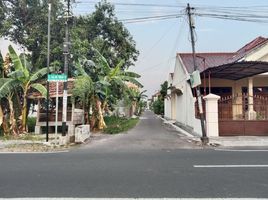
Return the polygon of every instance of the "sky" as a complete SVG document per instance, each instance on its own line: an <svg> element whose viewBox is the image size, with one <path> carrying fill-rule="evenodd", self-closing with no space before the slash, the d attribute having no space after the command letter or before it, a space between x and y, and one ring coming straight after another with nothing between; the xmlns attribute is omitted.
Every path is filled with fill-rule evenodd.
<svg viewBox="0 0 268 200"><path fill-rule="evenodd" d="M144 85L144 89L149 97L160 89L160 84L167 80L168 74L174 70L176 53L181 52L191 52L191 47L189 31L189 27L185 13L186 3L190 3L191 7L196 8L196 13L212 11L215 6L215 12L223 7L238 7L243 9L248 7L260 11L255 14L262 14L261 11L268 13L268 0L173 0L107 0L108 2L115 3L115 7L116 15L119 20L132 18L179 14L183 17L163 20L152 20L144 22L134 23L124 23L136 42L137 48L140 52L137 63L128 70L137 72L141 75L140 82ZM232 52L236 51L244 45L259 36L268 37L268 23L247 22L235 21L195 16L194 18L196 30L196 52ZM77 3L73 4L73 10L76 15L83 15L92 13L94 10L94 3L99 0L76 0ZM126 4L156 4L148 6L118 5L121 3ZM0 41L0 48L7 45L2 41Z"/></svg>
<svg viewBox="0 0 268 200"><path fill-rule="evenodd" d="M137 44L137 49L141 52L138 61L129 69L137 72L142 76L140 80L149 97L160 89L160 84L167 80L168 74L174 70L175 62L175 57L177 52L191 52L191 44L189 40L189 27L186 16L179 18L159 21L149 21L142 23L133 23L125 25L132 35ZM268 37L268 24L260 23L235 21L218 19L201 17L194 17L196 29L196 52L231 52L236 51L244 45L259 36ZM198 11L198 7L255 7L261 9L257 6L267 6L268 10L268 1L262 0L172 0L114 0L110 0L111 3L115 3L116 14L119 19L124 19L140 17L186 13L183 11L188 3ZM88 0L79 0L86 3L78 3L74 10L81 14L89 13L94 9L93 5L88 3ZM174 5L174 7L148 6L134 6L118 5L118 3L150 4L169 5Z"/></svg>

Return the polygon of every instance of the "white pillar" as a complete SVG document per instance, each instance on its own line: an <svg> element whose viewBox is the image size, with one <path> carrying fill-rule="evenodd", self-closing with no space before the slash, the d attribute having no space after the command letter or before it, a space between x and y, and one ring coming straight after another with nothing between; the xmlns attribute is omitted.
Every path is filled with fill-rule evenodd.
<svg viewBox="0 0 268 200"><path fill-rule="evenodd" d="M210 93L204 97L202 98L205 100L206 104L206 125L207 137L217 137L219 136L218 113L218 101L220 98L220 96L216 95Z"/></svg>
<svg viewBox="0 0 268 200"><path fill-rule="evenodd" d="M255 120L256 118L256 111L255 113L254 108L253 104L254 106L253 95L253 77L249 77L248 80L248 106L247 119L250 120Z"/></svg>

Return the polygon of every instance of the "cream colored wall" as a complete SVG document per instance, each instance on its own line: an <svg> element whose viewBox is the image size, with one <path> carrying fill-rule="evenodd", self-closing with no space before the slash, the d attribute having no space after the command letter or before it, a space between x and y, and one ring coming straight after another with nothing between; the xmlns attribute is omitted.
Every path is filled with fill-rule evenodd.
<svg viewBox="0 0 268 200"><path fill-rule="evenodd" d="M171 119L171 99L169 98L165 98L164 103L164 116L169 119Z"/></svg>
<svg viewBox="0 0 268 200"><path fill-rule="evenodd" d="M184 126L192 129L192 131L200 135L201 137L201 127L200 120L195 118L195 106L194 108L195 99L192 94L191 88L188 82L186 81L189 79L189 75L182 64L181 60L177 56L174 72L173 79L169 78L168 83L171 84L182 91L182 94L178 95L179 94L172 93L170 101L166 100L165 103L165 117L173 119L180 123L180 124ZM169 95L171 91L169 89L168 93ZM169 111L170 108L170 113Z"/></svg>
<svg viewBox="0 0 268 200"><path fill-rule="evenodd" d="M267 56L268 48L268 43L266 43L266 44L259 48L254 51L251 52L246 56L242 59L240 60L249 61L268 61L267 57L268 55Z"/></svg>

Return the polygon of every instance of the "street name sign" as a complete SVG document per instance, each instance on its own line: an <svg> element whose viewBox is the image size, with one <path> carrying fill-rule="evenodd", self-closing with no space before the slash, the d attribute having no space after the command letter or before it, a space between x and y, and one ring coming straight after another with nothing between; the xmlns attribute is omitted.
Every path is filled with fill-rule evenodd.
<svg viewBox="0 0 268 200"><path fill-rule="evenodd" d="M67 75L65 74L48 74L48 81L51 82L63 82L67 81Z"/></svg>

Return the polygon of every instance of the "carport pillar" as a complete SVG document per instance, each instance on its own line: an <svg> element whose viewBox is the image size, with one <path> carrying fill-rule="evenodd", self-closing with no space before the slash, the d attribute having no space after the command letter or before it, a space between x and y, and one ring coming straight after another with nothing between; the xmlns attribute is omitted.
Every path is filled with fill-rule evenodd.
<svg viewBox="0 0 268 200"><path fill-rule="evenodd" d="M217 137L219 136L219 132L218 115L218 101L220 98L220 96L213 94L212 95L211 93L206 96L203 97L206 103L206 126L207 136L210 137Z"/></svg>
<svg viewBox="0 0 268 200"><path fill-rule="evenodd" d="M248 120L255 120L256 118L256 112L254 111L254 107L253 92L253 77L249 77L248 80L248 112L246 114Z"/></svg>

